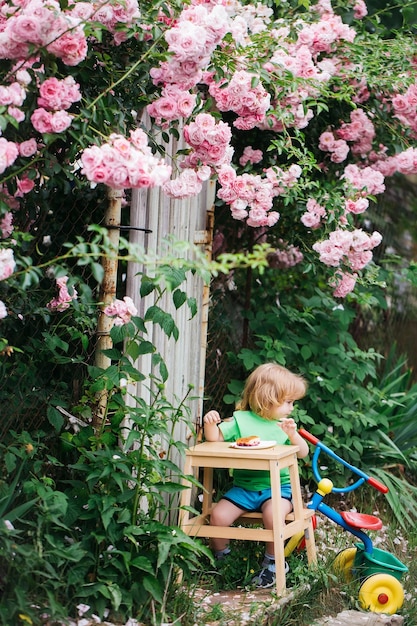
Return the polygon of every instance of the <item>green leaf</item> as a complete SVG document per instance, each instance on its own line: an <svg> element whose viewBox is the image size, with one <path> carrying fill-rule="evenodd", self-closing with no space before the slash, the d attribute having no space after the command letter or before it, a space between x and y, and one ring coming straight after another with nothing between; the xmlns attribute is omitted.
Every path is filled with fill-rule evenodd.
<svg viewBox="0 0 417 626"><path fill-rule="evenodd" d="M91 264L91 269L93 276L97 282L97 283L101 284L102 281L104 277L104 269L103 267L100 263L94 262L92 263Z"/></svg>
<svg viewBox="0 0 417 626"><path fill-rule="evenodd" d="M179 332L173 317L168 313L164 311L159 307L157 305L153 305L146 311L145 318L146 321L151 321L159 325L168 337L173 336L177 341L179 334Z"/></svg>
<svg viewBox="0 0 417 626"><path fill-rule="evenodd" d="M154 570L152 564L150 560L143 556L139 556L130 561L130 566L152 574Z"/></svg>
<svg viewBox="0 0 417 626"><path fill-rule="evenodd" d="M10 474L16 467L17 462L17 458L16 455L10 452L6 452L4 456L4 460L7 471Z"/></svg>
<svg viewBox="0 0 417 626"><path fill-rule="evenodd" d="M154 353L156 349L153 343L148 341L141 341L139 345L139 350L138 355L149 354Z"/></svg>
<svg viewBox="0 0 417 626"><path fill-rule="evenodd" d="M56 432L59 432L62 428L64 424L64 420L63 416L55 407L49 406L47 409L47 416L48 420L50 423L54 428Z"/></svg>
<svg viewBox="0 0 417 626"><path fill-rule="evenodd" d="M177 493L182 490L183 490L189 487L180 484L182 483L168 482L159 482L154 484L154 487L159 490L157 491L162 491L168 493Z"/></svg>
<svg viewBox="0 0 417 626"><path fill-rule="evenodd" d="M159 569L166 561L169 555L172 544L167 542L165 538L164 539L164 540L158 542L158 555L157 568Z"/></svg>
<svg viewBox="0 0 417 626"><path fill-rule="evenodd" d="M145 297L145 296L150 294L156 287L155 283L148 277L143 275L140 288L140 293L141 297Z"/></svg>
<svg viewBox="0 0 417 626"><path fill-rule="evenodd" d="M118 585L114 583L112 583L108 585L108 590L110 598L114 609L116 612L119 608L122 601L122 593Z"/></svg>
<svg viewBox="0 0 417 626"><path fill-rule="evenodd" d="M155 576L151 577L146 575L143 579L143 585L146 591L148 591L157 602L161 604L163 600L163 591L161 586L159 582Z"/></svg>
<svg viewBox="0 0 417 626"><path fill-rule="evenodd" d="M173 301L176 309L178 309L186 302L187 298L187 297L186 293L178 289L176 289L173 293Z"/></svg>
<svg viewBox="0 0 417 626"><path fill-rule="evenodd" d="M305 361L309 359L312 355L312 352L310 347L306 345L302 346L302 347L300 351L302 357Z"/></svg>
<svg viewBox="0 0 417 626"><path fill-rule="evenodd" d="M187 303L191 313L191 315L193 318L196 314L198 310L197 302L196 298L192 297L190 297L189 299L188 297Z"/></svg>

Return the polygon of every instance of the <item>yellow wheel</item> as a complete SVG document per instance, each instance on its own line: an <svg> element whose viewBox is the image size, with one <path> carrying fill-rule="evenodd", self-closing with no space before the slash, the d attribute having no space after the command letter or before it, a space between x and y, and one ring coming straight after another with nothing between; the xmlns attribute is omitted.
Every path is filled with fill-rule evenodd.
<svg viewBox="0 0 417 626"><path fill-rule="evenodd" d="M342 576L346 582L350 582L353 579L352 570L355 558L357 552L357 548L352 547L344 550L338 553L333 563L333 569L337 574Z"/></svg>
<svg viewBox="0 0 417 626"><path fill-rule="evenodd" d="M364 580L359 590L359 601L362 608L378 613L394 614L400 609L404 601L404 592L401 584L394 576L387 574L381 573L370 576Z"/></svg>

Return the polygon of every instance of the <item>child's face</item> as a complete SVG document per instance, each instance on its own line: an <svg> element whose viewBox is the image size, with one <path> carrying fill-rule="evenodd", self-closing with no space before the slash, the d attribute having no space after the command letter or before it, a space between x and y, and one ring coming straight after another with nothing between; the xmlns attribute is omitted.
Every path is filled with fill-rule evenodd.
<svg viewBox="0 0 417 626"><path fill-rule="evenodd" d="M283 402L283 403L272 408L270 415L271 418L278 420L282 418L288 417L294 409L294 400L287 400Z"/></svg>

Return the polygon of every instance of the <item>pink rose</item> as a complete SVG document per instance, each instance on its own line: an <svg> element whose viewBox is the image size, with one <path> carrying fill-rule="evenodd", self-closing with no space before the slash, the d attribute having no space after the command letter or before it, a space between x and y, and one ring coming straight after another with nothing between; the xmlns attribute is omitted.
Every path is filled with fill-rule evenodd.
<svg viewBox="0 0 417 626"><path fill-rule="evenodd" d="M69 66L76 66L87 57L88 47L83 32L71 31L73 32L66 32L50 44L47 46L48 51L60 58L61 58L64 63Z"/></svg>
<svg viewBox="0 0 417 626"><path fill-rule="evenodd" d="M13 142L9 141L2 137L0 137L0 173L4 172L5 169L14 163L19 154L18 145Z"/></svg>
<svg viewBox="0 0 417 626"><path fill-rule="evenodd" d="M126 324L130 321L132 316L137 316L137 309L133 301L130 297L126 296L121 300L117 299L111 304L105 307L103 311L105 315L110 317L114 317L114 326L120 326Z"/></svg>
<svg viewBox="0 0 417 626"><path fill-rule="evenodd" d="M350 274L341 272L337 272L334 279L331 284L335 287L333 293L334 297L343 298L347 295L352 292L355 286L357 278L357 274Z"/></svg>
<svg viewBox="0 0 417 626"><path fill-rule="evenodd" d="M61 312L69 308L71 301L77 299L78 295L77 291L73 287L72 294L69 293L67 288L68 276L64 276L56 279L56 285L59 291L58 296L50 301L46 306L52 311Z"/></svg>
<svg viewBox="0 0 417 626"><path fill-rule="evenodd" d="M8 237L12 234L13 230L13 215L10 211L6 213L5 213L0 220L0 224L1 238L4 239Z"/></svg>
<svg viewBox="0 0 417 626"><path fill-rule="evenodd" d="M17 107L13 106L9 106L8 109L8 114L15 119L18 123L23 122L25 118L25 114L22 110Z"/></svg>
<svg viewBox="0 0 417 626"><path fill-rule="evenodd" d="M0 250L0 280L4 280L11 276L14 271L16 265L13 254L13 250L10 248L4 248Z"/></svg>
<svg viewBox="0 0 417 626"><path fill-rule="evenodd" d="M34 155L37 151L37 144L36 139L32 138L30 139L25 141L19 144L19 152L21 156L25 157L29 157Z"/></svg>
<svg viewBox="0 0 417 626"><path fill-rule="evenodd" d="M43 108L38 108L32 113L31 117L31 121L35 129L41 134L46 133L52 133L52 126L51 113L47 111Z"/></svg>
<svg viewBox="0 0 417 626"><path fill-rule="evenodd" d="M17 191L15 195L17 197L21 197L25 194L29 193L33 189L35 185L34 181L27 177L23 177L25 178L19 179L17 177Z"/></svg>

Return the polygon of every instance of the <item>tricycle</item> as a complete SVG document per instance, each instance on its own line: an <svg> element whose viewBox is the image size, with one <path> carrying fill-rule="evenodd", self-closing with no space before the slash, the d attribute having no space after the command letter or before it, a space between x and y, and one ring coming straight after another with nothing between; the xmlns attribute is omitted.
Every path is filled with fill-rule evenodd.
<svg viewBox="0 0 417 626"><path fill-rule="evenodd" d="M359 542L339 553L334 562L334 570L344 576L345 580L360 580L359 603L363 609L378 613L393 614L400 609L404 601L404 593L400 578L409 569L392 554L375 547L367 531L376 531L382 528L382 522L377 516L348 511L338 512L323 501L328 494L352 492L366 482L382 493L388 493L388 488L379 481L342 459L316 437L304 429L299 429L300 435L315 446L312 462L313 475L317 483L317 489L307 507L313 509L327 517L357 538ZM340 463L358 477L353 483L342 487L335 487L330 479L321 477L319 470L319 455L325 453L335 461ZM285 549L286 557L302 543L302 537L296 536L289 540Z"/></svg>

